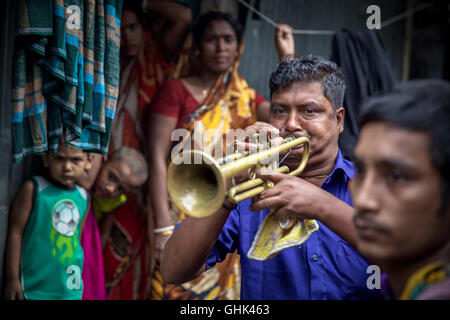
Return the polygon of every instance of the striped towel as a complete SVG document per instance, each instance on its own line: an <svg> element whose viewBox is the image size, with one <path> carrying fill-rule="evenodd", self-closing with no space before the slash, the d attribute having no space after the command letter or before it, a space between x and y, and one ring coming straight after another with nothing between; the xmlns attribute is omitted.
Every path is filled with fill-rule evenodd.
<svg viewBox="0 0 450 320"><path fill-rule="evenodd" d="M69 145L86 150L107 154L112 124L118 96L119 78L120 20L122 8L122 0L18 0L12 86L12 116L13 160L17 162L27 155L56 151L60 137L63 136Z"/></svg>

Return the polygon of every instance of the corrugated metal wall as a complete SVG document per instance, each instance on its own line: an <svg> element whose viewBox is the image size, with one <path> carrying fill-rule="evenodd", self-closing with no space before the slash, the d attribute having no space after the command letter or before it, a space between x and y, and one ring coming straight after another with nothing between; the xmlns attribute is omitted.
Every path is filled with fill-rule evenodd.
<svg viewBox="0 0 450 320"><path fill-rule="evenodd" d="M8 222L9 206L15 194L23 181L40 171L42 168L41 160L37 157L29 157L17 164L12 164L12 143L10 118L11 114L11 76L14 36L15 1L10 0L0 2L0 295L3 297L5 265L4 262L4 251L6 239Z"/></svg>
<svg viewBox="0 0 450 320"><path fill-rule="evenodd" d="M295 29L330 30L339 30L343 28L354 28L359 29L366 28L366 21L369 16L366 12L368 6L374 4L379 6L381 10L381 22L405 11L405 2L401 0L373 0L369 1L349 0L260 0L260 11L278 23L287 23ZM255 19L254 14L250 12L246 22L244 38L245 49L239 70L251 87L267 98L269 98L268 82L270 74L277 63L277 56L274 44L274 27L260 18ZM404 29L404 19L398 22L378 31L386 48L387 54L396 75L400 80L402 61ZM330 59L331 51L332 35L295 35L296 55L314 54Z"/></svg>
<svg viewBox="0 0 450 320"><path fill-rule="evenodd" d="M0 150L4 151L0 157L0 277L0 293L3 293L3 279L4 257L3 253L5 244L7 229L9 204L10 199L12 159L11 154L10 112L10 92L11 84L9 80L11 73L11 64L13 37L13 23L14 15L10 14L14 12L11 6L12 1L5 1L0 4L0 97Z"/></svg>

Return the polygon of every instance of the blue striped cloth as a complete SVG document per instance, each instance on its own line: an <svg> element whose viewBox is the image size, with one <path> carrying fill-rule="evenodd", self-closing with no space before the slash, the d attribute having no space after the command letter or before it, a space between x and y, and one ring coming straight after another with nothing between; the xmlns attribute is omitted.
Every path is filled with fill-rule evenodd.
<svg viewBox="0 0 450 320"><path fill-rule="evenodd" d="M50 151L56 151L59 140L62 136L69 145L86 150L107 154L112 124L118 97L119 77L120 19L122 8L122 0L18 0L12 86L12 117L13 161L18 162L25 156L31 154L40 154Z"/></svg>

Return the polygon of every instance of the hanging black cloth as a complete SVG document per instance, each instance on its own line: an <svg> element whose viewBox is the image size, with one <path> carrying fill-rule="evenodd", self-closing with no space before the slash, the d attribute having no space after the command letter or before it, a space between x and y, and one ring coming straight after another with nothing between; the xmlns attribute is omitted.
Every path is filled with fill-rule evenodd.
<svg viewBox="0 0 450 320"><path fill-rule="evenodd" d="M367 98L379 92L383 92L391 90L396 81L390 64L379 36L374 30L359 30L343 29L335 33L332 43L332 55L331 60L337 63L341 68L344 74L346 86L346 91L344 101L345 114L344 123L344 132L340 135L339 144L345 158L350 158L357 141L359 133L357 123L359 111L362 105Z"/></svg>

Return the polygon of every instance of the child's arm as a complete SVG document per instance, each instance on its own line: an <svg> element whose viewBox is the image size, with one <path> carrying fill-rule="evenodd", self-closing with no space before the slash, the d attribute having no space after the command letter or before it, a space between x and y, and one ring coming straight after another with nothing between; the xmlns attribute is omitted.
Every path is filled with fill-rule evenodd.
<svg viewBox="0 0 450 320"><path fill-rule="evenodd" d="M10 214L10 221L8 233L6 257L6 280L5 299L12 300L23 300L23 289L20 280L20 263L22 246L23 232L31 212L32 208L34 185L32 181L28 180L24 184L16 196L13 203Z"/></svg>

